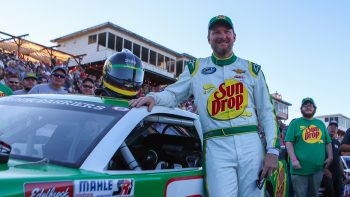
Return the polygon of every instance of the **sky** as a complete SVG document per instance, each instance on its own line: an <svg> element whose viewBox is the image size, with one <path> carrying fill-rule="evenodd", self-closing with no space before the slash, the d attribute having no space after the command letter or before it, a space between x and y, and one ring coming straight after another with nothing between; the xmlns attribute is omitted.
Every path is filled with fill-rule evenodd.
<svg viewBox="0 0 350 197"><path fill-rule="evenodd" d="M48 46L55 46L50 40L109 21L151 40L180 53L187 53L197 57L205 57L210 56L212 52L206 38L208 23L211 17L221 14L229 16L233 21L237 37L234 46L234 51L237 56L254 62L261 65L271 93L279 92L283 99L293 105L289 109L289 119L300 117L300 104L303 97L313 97L318 108L316 115L336 114L340 113L350 118L350 94L347 78L350 72L350 1L346 0L327 1L323 0L264 0L247 0L243 1L231 0L178 0L174 1L162 0L151 0L145 1L129 0L125 1L115 0L59 0L13 0L2 2L0 16L0 31L15 35L29 34L26 39Z"/></svg>

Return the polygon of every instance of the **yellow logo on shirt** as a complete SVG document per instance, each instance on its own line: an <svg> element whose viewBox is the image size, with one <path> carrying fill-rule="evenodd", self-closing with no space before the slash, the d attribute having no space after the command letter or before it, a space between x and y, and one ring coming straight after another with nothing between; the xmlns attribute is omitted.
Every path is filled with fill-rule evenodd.
<svg viewBox="0 0 350 197"><path fill-rule="evenodd" d="M207 101L207 110L210 116L215 119L222 120L227 120L235 118L241 115L244 111L248 103L248 92L246 88L242 82L232 79L228 79L223 83L219 85L219 87L210 94Z"/></svg>
<svg viewBox="0 0 350 197"><path fill-rule="evenodd" d="M323 143L323 140L321 140L322 136L322 132L321 131L318 127L314 125L310 125L310 126L304 129L302 133L302 137L305 142L308 143Z"/></svg>

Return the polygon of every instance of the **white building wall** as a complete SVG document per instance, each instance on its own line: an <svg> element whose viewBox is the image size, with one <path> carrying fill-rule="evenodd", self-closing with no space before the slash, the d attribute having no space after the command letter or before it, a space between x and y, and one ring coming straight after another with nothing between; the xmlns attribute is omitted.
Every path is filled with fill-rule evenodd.
<svg viewBox="0 0 350 197"><path fill-rule="evenodd" d="M57 43L61 45L57 49L74 55L78 55L87 54L83 57L82 64L84 64L92 62L103 61L111 55L117 51L108 48L108 32L128 40L141 46L140 51L142 51L142 46L148 48L150 54L150 50L154 50L157 54L159 53L170 58L171 59L175 60L175 65L176 63L176 56L167 52L158 49L145 42L143 42L128 35L115 30L110 28L106 28L101 30L97 31L78 37L59 43ZM88 44L88 36L97 34L107 32L106 39L106 47L98 45L98 37L96 42L92 44ZM146 69L175 79L175 73L170 73L165 70L159 67L148 63L143 61L143 63ZM176 69L176 64L174 68Z"/></svg>
<svg viewBox="0 0 350 197"><path fill-rule="evenodd" d="M350 119L347 118L340 114L336 114L334 115L330 115L320 116L314 117L320 120L321 120L327 127L330 121L330 118L333 118L338 117L338 129L343 130L341 131L345 131L350 128ZM328 118L328 120L326 123L326 118Z"/></svg>

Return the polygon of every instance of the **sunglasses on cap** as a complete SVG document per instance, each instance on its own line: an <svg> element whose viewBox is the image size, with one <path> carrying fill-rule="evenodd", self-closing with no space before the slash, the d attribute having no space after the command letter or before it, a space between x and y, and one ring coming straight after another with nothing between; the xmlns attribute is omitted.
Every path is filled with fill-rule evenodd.
<svg viewBox="0 0 350 197"><path fill-rule="evenodd" d="M51 74L55 77L63 79L66 77L64 74L55 73Z"/></svg>
<svg viewBox="0 0 350 197"><path fill-rule="evenodd" d="M92 89L94 87L92 86L91 86L83 84L82 87L85 88Z"/></svg>

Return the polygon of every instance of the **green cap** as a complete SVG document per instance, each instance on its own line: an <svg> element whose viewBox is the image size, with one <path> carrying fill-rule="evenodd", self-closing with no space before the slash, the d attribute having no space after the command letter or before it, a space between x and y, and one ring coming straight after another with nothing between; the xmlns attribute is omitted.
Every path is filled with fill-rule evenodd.
<svg viewBox="0 0 350 197"><path fill-rule="evenodd" d="M307 97L303 99L301 104L302 106L307 102L311 102L314 106L315 107L316 107L315 103L313 99L309 97Z"/></svg>
<svg viewBox="0 0 350 197"><path fill-rule="evenodd" d="M218 23L222 23L226 25L232 29L233 29L233 24L230 18L226 16L222 15L220 15L213 17L209 22L208 29L211 29L214 24Z"/></svg>
<svg viewBox="0 0 350 197"><path fill-rule="evenodd" d="M37 78L35 74L31 72L28 72L24 74L23 79L32 78L33 78L37 80Z"/></svg>

